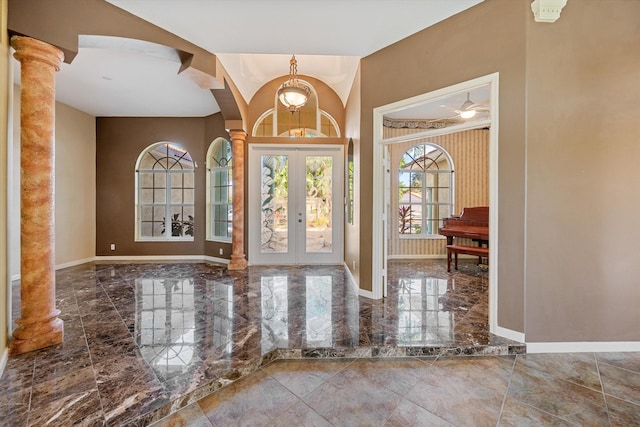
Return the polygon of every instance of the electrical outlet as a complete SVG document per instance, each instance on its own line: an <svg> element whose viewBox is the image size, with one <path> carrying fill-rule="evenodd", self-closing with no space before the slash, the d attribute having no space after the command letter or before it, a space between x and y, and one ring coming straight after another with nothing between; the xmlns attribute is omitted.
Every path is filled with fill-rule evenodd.
<svg viewBox="0 0 640 427"><path fill-rule="evenodd" d="M113 242L110 246L110 250L113 251L117 250L116 249L116 246Z"/></svg>
<svg viewBox="0 0 640 427"><path fill-rule="evenodd" d="M352 260L352 268L355 272L356 266L356 261L354 260Z"/></svg>
<svg viewBox="0 0 640 427"><path fill-rule="evenodd" d="M224 253L223 248L219 248L219 255L223 255Z"/></svg>

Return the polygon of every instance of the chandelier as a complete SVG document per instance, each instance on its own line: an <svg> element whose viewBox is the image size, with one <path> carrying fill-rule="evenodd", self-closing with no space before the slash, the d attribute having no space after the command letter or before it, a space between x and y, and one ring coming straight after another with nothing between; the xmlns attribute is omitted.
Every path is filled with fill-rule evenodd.
<svg viewBox="0 0 640 427"><path fill-rule="evenodd" d="M307 103L309 98L311 89L306 85L298 80L297 75L297 61L294 54L290 61L290 66L289 79L282 84L277 93L280 102L292 113L296 112L296 111Z"/></svg>

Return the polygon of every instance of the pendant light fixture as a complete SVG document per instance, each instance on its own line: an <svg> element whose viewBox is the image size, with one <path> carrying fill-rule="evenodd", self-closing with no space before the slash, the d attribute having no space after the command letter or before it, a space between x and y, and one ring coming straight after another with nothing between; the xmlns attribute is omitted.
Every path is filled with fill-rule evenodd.
<svg viewBox="0 0 640 427"><path fill-rule="evenodd" d="M311 89L306 85L298 80L297 75L297 61L294 54L290 61L290 66L289 79L282 84L277 93L279 101L292 113L296 112L296 111L307 103L309 99Z"/></svg>

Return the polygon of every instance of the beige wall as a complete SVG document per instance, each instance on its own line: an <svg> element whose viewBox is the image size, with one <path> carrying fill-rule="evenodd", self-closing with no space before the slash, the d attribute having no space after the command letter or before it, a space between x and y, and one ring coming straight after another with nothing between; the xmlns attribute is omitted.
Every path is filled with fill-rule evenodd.
<svg viewBox="0 0 640 427"><path fill-rule="evenodd" d="M623 0L574 0L569 2L554 25L528 23L527 83L528 103L527 143L526 310L526 337L529 342L575 341L640 341L640 256L638 216L640 209L640 192L637 187L640 182L640 82L640 2Z"/></svg>
<svg viewBox="0 0 640 427"><path fill-rule="evenodd" d="M415 145L423 143L432 143L444 149L452 159L454 171L454 213L459 215L464 207L489 206L489 129L478 129L424 138L420 138L401 143L389 145L390 159L390 185L391 191L389 221L390 225L388 255L397 258L404 256L417 257L446 256L446 241L443 237L427 239L401 238L397 231L399 222L398 213L399 202L397 196L399 162L407 150ZM414 134L416 130L402 129L385 129L384 137L389 138Z"/></svg>
<svg viewBox="0 0 640 427"><path fill-rule="evenodd" d="M96 144L95 117L61 103L56 103L55 154L55 262L58 266L93 258L95 254L96 215Z"/></svg>
<svg viewBox="0 0 640 427"><path fill-rule="evenodd" d="M59 267L80 262L95 257L95 237L96 233L95 220L96 193L95 166L95 117L56 101L55 122L55 264ZM10 276L16 278L20 273L20 135L16 130L13 134L12 148L10 152L10 169L11 179L9 220L10 254ZM13 98L13 129L20 129L20 88L14 85Z"/></svg>
<svg viewBox="0 0 640 427"><path fill-rule="evenodd" d="M0 118L0 255L0 276L0 376L6 362L8 343L8 326L9 322L8 297L8 273L7 256L8 252L7 235L7 197L8 193L7 182L7 154L9 125L8 120L9 114L2 114ZM9 103L11 86L9 82L9 46L7 30L7 0L0 0L0 109L7 111L11 110Z"/></svg>
<svg viewBox="0 0 640 427"><path fill-rule="evenodd" d="M478 5L362 59L361 176L362 182L372 182L373 108L497 72L499 73L499 195L499 215L498 226L499 238L498 259L498 326L524 333L524 292L525 120L526 22L533 19L529 0L486 0ZM371 259L379 254L371 254L371 240L372 220L371 211L372 189L364 184L361 189L361 232L362 286L371 281Z"/></svg>

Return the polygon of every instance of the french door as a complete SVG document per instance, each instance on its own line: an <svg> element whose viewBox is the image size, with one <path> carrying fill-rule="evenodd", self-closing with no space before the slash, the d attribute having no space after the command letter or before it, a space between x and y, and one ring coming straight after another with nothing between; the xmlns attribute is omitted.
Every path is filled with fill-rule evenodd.
<svg viewBox="0 0 640 427"><path fill-rule="evenodd" d="M249 202L248 206L249 242L249 263L254 264L338 264L343 262L343 146L303 146L250 144L249 149Z"/></svg>

